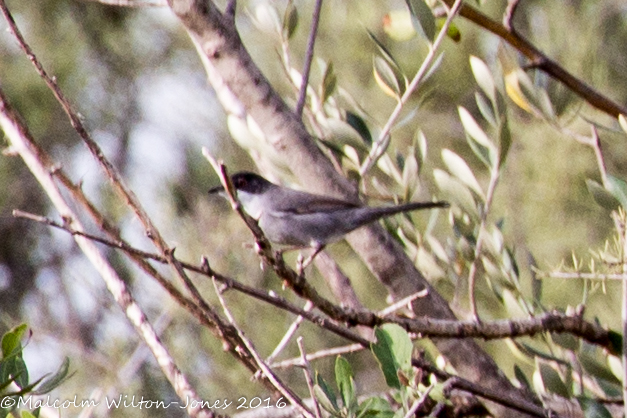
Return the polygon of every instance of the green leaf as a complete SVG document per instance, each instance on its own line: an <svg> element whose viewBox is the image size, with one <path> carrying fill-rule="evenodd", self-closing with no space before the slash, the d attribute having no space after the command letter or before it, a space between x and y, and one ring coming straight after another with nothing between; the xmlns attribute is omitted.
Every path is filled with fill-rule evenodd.
<svg viewBox="0 0 627 418"><path fill-rule="evenodd" d="M340 356L338 356L335 363L335 371L336 383L342 399L344 407L351 411L357 404L355 393L354 383L352 369L347 360Z"/></svg>
<svg viewBox="0 0 627 418"><path fill-rule="evenodd" d="M623 208L627 210L627 183L623 180L608 174L607 179L608 184L607 187L608 191L618 200Z"/></svg>
<svg viewBox="0 0 627 418"><path fill-rule="evenodd" d="M27 329L27 324L21 324L4 334L2 338L2 354L4 359L14 354L18 354L22 350L21 341L22 338Z"/></svg>
<svg viewBox="0 0 627 418"><path fill-rule="evenodd" d="M608 365L604 364L599 361L591 354L583 351L579 353L578 358L582 366L587 373L594 377L598 379L602 379L608 382L616 385L620 385L620 381L612 372Z"/></svg>
<svg viewBox="0 0 627 418"><path fill-rule="evenodd" d="M440 169L435 169L433 172L434 179L438 187L443 193L446 199L456 204L476 221L479 219L479 215L476 203L474 198L467 186L457 179L453 177L446 172Z"/></svg>
<svg viewBox="0 0 627 418"><path fill-rule="evenodd" d="M508 124L506 119L502 120L499 129L498 137L499 139L499 158L498 163L501 168L504 164L506 159L509 151L511 147L512 139Z"/></svg>
<svg viewBox="0 0 627 418"><path fill-rule="evenodd" d="M557 372L553 368L548 365L543 363L538 363L538 369L544 388L551 393L556 394L565 398L569 398L570 396L569 391Z"/></svg>
<svg viewBox="0 0 627 418"><path fill-rule="evenodd" d="M608 410L601 404L595 400L587 397L579 396L577 400L580 406L584 413L585 418L612 418L612 416Z"/></svg>
<svg viewBox="0 0 627 418"><path fill-rule="evenodd" d="M368 145L372 145L372 136L364 120L358 115L347 110L346 115L346 121L352 128L356 130L364 142Z"/></svg>
<svg viewBox="0 0 627 418"><path fill-rule="evenodd" d="M462 157L448 149L443 149L441 153L442 155L442 159L450 173L476 193L480 197L485 201L485 196L482 189L472 171Z"/></svg>
<svg viewBox="0 0 627 418"><path fill-rule="evenodd" d="M337 82L337 78L334 71L333 63L329 63L326 67L323 76L321 86L321 93L320 95L322 103L326 102L329 97L333 94L336 88Z"/></svg>
<svg viewBox="0 0 627 418"><path fill-rule="evenodd" d="M406 88L406 84L404 79L396 68L387 60L379 56L373 56L373 71L375 78L375 80L381 89L387 94L398 99L402 96Z"/></svg>
<svg viewBox="0 0 627 418"><path fill-rule="evenodd" d="M21 324L4 334L2 338L2 350L3 358L0 364L0 384L4 384L12 379L18 387L23 388L27 386L29 381L29 375L27 367L22 357L22 346L21 341L27 329L27 324Z"/></svg>
<svg viewBox="0 0 627 418"><path fill-rule="evenodd" d="M321 406L326 410L331 413L339 413L339 407L338 407L335 394L324 380L319 373L316 372L315 379L314 391L316 398Z"/></svg>
<svg viewBox="0 0 627 418"><path fill-rule="evenodd" d="M491 103L486 98L483 94L479 92L475 92L475 100L478 108L481 114L491 126L496 127L497 123L496 117Z"/></svg>
<svg viewBox="0 0 627 418"><path fill-rule="evenodd" d="M430 43L434 40L436 31L435 18L431 10L424 0L405 0L412 17L412 21L414 28L418 34Z"/></svg>
<svg viewBox="0 0 627 418"><path fill-rule="evenodd" d="M47 377L36 389L35 393L39 395L45 394L56 388L60 385L66 380L72 376L68 375L69 371L70 361L68 357L65 357L63 362L56 372L51 376Z"/></svg>
<svg viewBox="0 0 627 418"><path fill-rule="evenodd" d="M371 343L371 349L379 364L389 387L400 389L401 385L397 374L398 370L409 370L411 367L411 355L413 346L406 331L398 325L394 324L386 324L381 327L377 327L375 330L376 343Z"/></svg>
<svg viewBox="0 0 627 418"><path fill-rule="evenodd" d="M372 397L367 399L360 404L358 409L357 418L392 418L394 415L394 411L388 401L380 397Z"/></svg>
<svg viewBox="0 0 627 418"><path fill-rule="evenodd" d="M385 46L371 31L367 30L367 32L370 38L375 44L381 54L386 60L394 65L399 68L400 68L396 60L395 60L390 52Z"/></svg>
<svg viewBox="0 0 627 418"><path fill-rule="evenodd" d="M415 142L414 140L414 145L419 151L419 166L421 167L423 166L427 156L427 142L426 137L423 132L419 130L416 135Z"/></svg>
<svg viewBox="0 0 627 418"><path fill-rule="evenodd" d="M524 373L519 367L518 365L514 365L514 374L520 385L530 389L531 387L527 378Z"/></svg>
<svg viewBox="0 0 627 418"><path fill-rule="evenodd" d="M606 209L611 210L615 210L620 206L620 202L616 199L612 193L611 193L600 184L592 179L586 179L586 185L589 192L592 196L597 204Z"/></svg>
<svg viewBox="0 0 627 418"><path fill-rule="evenodd" d="M418 181L418 174L419 166L417 160L415 156L415 151L412 146L409 152L403 168L402 177L402 183L404 194L404 200L408 201L414 193L417 187Z"/></svg>
<svg viewBox="0 0 627 418"><path fill-rule="evenodd" d="M283 24L283 31L284 35L287 39L291 39L298 25L298 13L297 9L291 1L289 1L284 15Z"/></svg>
<svg viewBox="0 0 627 418"><path fill-rule="evenodd" d="M489 138L470 113L465 108L460 106L458 110L461 122L467 135L467 139L470 146L473 151L477 156L488 168L493 169L495 168L497 161L497 154L496 147Z"/></svg>
<svg viewBox="0 0 627 418"><path fill-rule="evenodd" d="M579 339L570 334L564 333L552 333L551 336L552 340L558 345L569 350L574 351L578 350L580 348L580 344Z"/></svg>

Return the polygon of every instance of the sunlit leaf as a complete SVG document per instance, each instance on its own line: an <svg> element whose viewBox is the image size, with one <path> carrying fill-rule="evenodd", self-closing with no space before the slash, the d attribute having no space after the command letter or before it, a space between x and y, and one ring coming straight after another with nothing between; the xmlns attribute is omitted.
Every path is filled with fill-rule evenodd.
<svg viewBox="0 0 627 418"><path fill-rule="evenodd" d="M486 96L494 103L495 101L496 89L493 77L491 72L486 64L479 58L475 56L470 56L470 62L471 68L475 79L477 83Z"/></svg>
<svg viewBox="0 0 627 418"><path fill-rule="evenodd" d="M534 115L537 111L537 100L535 99L530 102L528 96L525 94L520 86L519 77L521 72L526 78L526 75L520 71L513 71L506 74L505 79L505 91L512 101L522 109Z"/></svg>
<svg viewBox="0 0 627 418"><path fill-rule="evenodd" d="M436 168L433 173L436 184L446 199L457 205L465 212L470 215L475 220L479 219L476 203L472 194L468 188L461 182L444 171Z"/></svg>
<svg viewBox="0 0 627 418"><path fill-rule="evenodd" d="M474 174L466 162L459 155L448 149L443 149L441 153L442 155L442 159L450 173L460 180L484 200L485 200L485 196Z"/></svg>
<svg viewBox="0 0 627 418"><path fill-rule="evenodd" d="M627 135L627 120L625 116L621 114L618 117L619 124L624 133L626 133Z"/></svg>
<svg viewBox="0 0 627 418"><path fill-rule="evenodd" d="M470 113L465 108L460 106L458 109L461 122L467 135L468 142L471 148L478 158L484 162L489 169L494 169L497 163L497 152L496 147L489 138Z"/></svg>
<svg viewBox="0 0 627 418"><path fill-rule="evenodd" d="M597 379L601 379L616 385L621 385L620 381L611 370L607 364L602 363L598 360L591 354L582 350L578 355L578 358L582 366L586 372Z"/></svg>
<svg viewBox="0 0 627 418"><path fill-rule="evenodd" d="M385 94L395 98L400 99L406 88L404 80L400 78L388 61L379 56L373 56L373 73L377 84Z"/></svg>
<svg viewBox="0 0 627 418"><path fill-rule="evenodd" d="M417 187L418 179L418 163L415 156L413 148L411 148L404 165L403 170L402 177L403 181L402 184L404 192L404 197L403 195L405 201L409 200L414 193Z"/></svg>

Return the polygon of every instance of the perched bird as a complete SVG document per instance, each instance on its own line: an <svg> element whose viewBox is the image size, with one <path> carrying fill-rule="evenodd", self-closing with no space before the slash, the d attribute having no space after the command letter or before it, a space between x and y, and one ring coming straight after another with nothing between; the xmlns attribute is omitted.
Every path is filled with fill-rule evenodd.
<svg viewBox="0 0 627 418"><path fill-rule="evenodd" d="M415 202L393 206L371 207L321 195L312 194L277 185L252 172L240 172L233 175L231 179L237 193L237 197L247 214L254 218L270 242L297 248L313 248L314 252L308 259L309 263L326 244L339 240L346 234L362 226L391 215L414 210L436 208L445 208L450 205L446 202ZM221 185L208 190L210 194L220 194L226 196L226 192Z"/></svg>

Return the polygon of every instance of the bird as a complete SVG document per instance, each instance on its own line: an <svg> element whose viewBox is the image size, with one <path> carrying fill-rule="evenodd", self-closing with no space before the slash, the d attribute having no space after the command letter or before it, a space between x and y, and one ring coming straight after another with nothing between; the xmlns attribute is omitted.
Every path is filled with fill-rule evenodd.
<svg viewBox="0 0 627 418"><path fill-rule="evenodd" d="M414 202L392 206L371 207L331 197L299 191L272 183L256 173L245 171L232 175L231 180L239 200L245 212L257 221L258 225L266 237L271 243L298 249L312 248L313 252L303 265L307 265L326 245L342 239L345 235L362 226L369 224L382 218L405 212L417 210L448 207L449 203L443 201L425 202ZM227 195L223 186L218 186L209 190L209 194Z"/></svg>

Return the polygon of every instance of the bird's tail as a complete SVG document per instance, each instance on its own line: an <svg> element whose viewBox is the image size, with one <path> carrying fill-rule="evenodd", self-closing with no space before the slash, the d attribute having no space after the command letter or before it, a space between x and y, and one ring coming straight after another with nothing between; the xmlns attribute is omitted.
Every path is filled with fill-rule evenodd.
<svg viewBox="0 0 627 418"><path fill-rule="evenodd" d="M394 206L372 207L364 207L364 210L356 223L360 224L364 224L378 220L378 219L394 215L399 213L425 209L446 208L450 206L448 202L442 201L438 201L434 202L413 202Z"/></svg>

